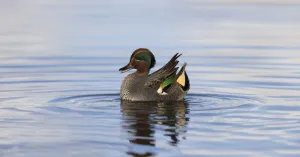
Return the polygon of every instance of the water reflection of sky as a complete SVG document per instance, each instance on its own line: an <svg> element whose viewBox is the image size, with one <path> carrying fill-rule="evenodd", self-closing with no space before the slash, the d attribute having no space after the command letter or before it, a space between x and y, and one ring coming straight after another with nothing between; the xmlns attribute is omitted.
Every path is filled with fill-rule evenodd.
<svg viewBox="0 0 300 157"><path fill-rule="evenodd" d="M6 53L10 54L21 50L26 54L44 54L48 53L55 54L66 53L70 54L91 53L101 50L131 50L137 47L151 47L155 50L163 49L184 50L202 49L207 50L242 49L273 50L284 49L299 50L298 44L300 19L298 2L294 1L279 2L273 1L194 1L190 0L184 1L152 1L142 2L134 0L124 2L116 1L95 1L91 0L87 1L40 1L29 0L16 2L3 1L0 6L2 23L0 27L0 39L2 54Z"/></svg>

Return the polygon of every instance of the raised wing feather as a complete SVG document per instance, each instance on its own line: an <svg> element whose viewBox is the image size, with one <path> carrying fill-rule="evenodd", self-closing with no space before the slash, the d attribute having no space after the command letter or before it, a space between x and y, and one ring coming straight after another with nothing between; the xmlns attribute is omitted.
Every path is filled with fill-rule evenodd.
<svg viewBox="0 0 300 157"><path fill-rule="evenodd" d="M167 64L158 70L149 75L147 81L145 82L145 86L151 87L155 87L156 85L160 85L166 78L178 70L178 67L175 66L180 62L176 60L183 54L176 53L170 60Z"/></svg>

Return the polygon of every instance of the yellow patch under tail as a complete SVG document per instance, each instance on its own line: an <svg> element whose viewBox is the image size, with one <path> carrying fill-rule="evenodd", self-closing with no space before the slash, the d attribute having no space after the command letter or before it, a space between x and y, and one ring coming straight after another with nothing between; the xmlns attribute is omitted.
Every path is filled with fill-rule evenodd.
<svg viewBox="0 0 300 157"><path fill-rule="evenodd" d="M186 78L185 77L185 72L183 71L181 75L178 77L177 81L180 85L184 87L185 85Z"/></svg>

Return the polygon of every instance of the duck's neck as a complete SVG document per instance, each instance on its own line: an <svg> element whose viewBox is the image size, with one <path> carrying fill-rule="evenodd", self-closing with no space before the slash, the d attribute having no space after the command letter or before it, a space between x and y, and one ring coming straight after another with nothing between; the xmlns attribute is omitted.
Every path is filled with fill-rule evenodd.
<svg viewBox="0 0 300 157"><path fill-rule="evenodd" d="M135 73L140 76L148 76L149 72L150 71L141 71L137 70Z"/></svg>
<svg viewBox="0 0 300 157"><path fill-rule="evenodd" d="M146 62L139 62L141 63L137 64L135 68L137 69L136 73L141 76L146 75L148 75L150 70L149 68L149 64Z"/></svg>

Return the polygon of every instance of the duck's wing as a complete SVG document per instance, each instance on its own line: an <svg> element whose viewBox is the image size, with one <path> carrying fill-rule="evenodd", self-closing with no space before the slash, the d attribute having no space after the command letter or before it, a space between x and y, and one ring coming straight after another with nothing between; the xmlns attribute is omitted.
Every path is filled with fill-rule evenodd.
<svg viewBox="0 0 300 157"><path fill-rule="evenodd" d="M175 66L180 62L177 60L182 54L176 53L170 60L168 63L158 70L149 75L148 78L145 83L145 86L150 87L157 87L163 82L171 75L175 73L178 69L179 68Z"/></svg>
<svg viewBox="0 0 300 157"><path fill-rule="evenodd" d="M161 83L158 90L157 91L158 94L162 95L166 95L170 93L185 93L189 90L190 86L189 79L187 74L185 70L187 64L185 62L177 74L175 73L169 76L166 80Z"/></svg>

